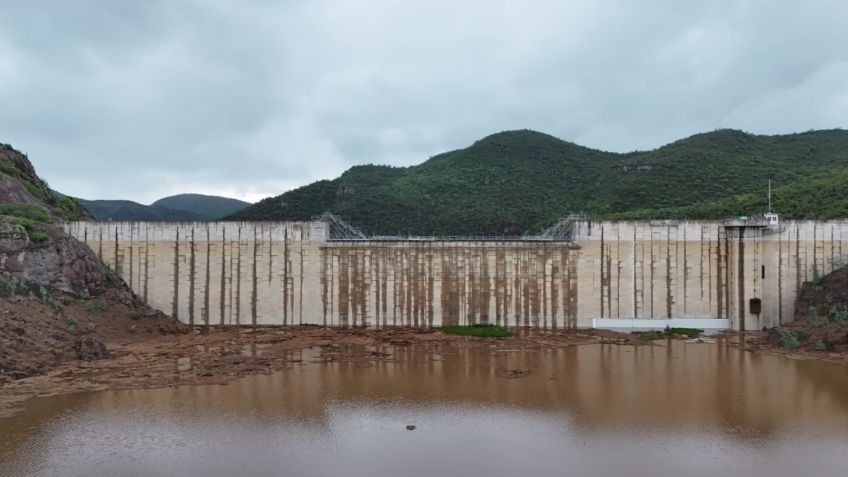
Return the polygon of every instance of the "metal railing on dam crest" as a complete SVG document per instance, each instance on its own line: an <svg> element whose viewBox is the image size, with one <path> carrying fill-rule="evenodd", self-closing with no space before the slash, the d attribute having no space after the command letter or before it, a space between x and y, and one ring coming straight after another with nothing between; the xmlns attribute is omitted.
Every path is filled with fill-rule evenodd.
<svg viewBox="0 0 848 477"><path fill-rule="evenodd" d="M398 235L367 235L358 228L348 223L339 217L329 212L315 217L312 220L327 223L329 228L329 240L334 241L413 242L521 242L525 241L554 242L571 242L575 222L587 219L581 214L570 214L559 219L556 223L537 234L531 235L526 234L518 236L500 235L445 235L415 236L408 235L404 236Z"/></svg>

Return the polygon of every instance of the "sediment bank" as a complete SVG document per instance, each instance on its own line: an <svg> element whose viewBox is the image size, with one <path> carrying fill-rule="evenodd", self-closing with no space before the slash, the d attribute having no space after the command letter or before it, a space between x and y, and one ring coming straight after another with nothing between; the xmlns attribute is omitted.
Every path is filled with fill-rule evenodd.
<svg viewBox="0 0 848 477"><path fill-rule="evenodd" d="M111 389L141 388L199 384L224 384L247 375L273 372L305 361L311 364L342 362L357 366L370 366L381 362L394 360L393 350L400 347L412 347L432 354L434 361L440 359L441 354L452 349L461 348L483 353L537 352L569 346L603 342L627 345L651 345L636 335L597 330L575 331L527 331L508 338L484 338L450 335L437 330L403 328L373 329L329 328L314 326L292 327L235 327L197 328L187 334L163 334L157 329L141 333L121 334L106 343L110 356L96 360L68 360L39 375L7 382L0 389L0 417L15 414L22 403L32 397ZM515 369L502 371L504 379L523 377L528 370Z"/></svg>

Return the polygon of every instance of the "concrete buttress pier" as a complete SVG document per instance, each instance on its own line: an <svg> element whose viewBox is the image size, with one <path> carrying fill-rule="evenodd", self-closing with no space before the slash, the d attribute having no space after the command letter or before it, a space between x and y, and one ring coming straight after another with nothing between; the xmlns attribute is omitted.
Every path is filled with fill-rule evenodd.
<svg viewBox="0 0 848 477"><path fill-rule="evenodd" d="M594 326L664 327L692 323L712 328L761 329L793 320L794 300L802 284L830 271L848 256L848 221L787 221L778 227L732 226L722 221L577 221L572 242L456 240L331 241L327 222L303 222L73 222L65 225L66 231L89 246L149 304L191 325L316 324L331 326L429 326L482 323L549 328L586 328Z"/></svg>

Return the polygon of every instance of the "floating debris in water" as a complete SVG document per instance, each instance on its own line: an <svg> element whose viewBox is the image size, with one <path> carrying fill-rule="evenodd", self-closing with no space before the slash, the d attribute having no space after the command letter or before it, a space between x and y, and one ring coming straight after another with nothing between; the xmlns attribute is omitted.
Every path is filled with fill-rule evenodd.
<svg viewBox="0 0 848 477"><path fill-rule="evenodd" d="M717 340L710 338L699 337L699 338L684 340L688 344L696 344L700 343L715 344Z"/></svg>
<svg viewBox="0 0 848 477"><path fill-rule="evenodd" d="M507 379L513 379L526 377L531 374L531 369L511 369L504 371L499 371L497 374L499 377Z"/></svg>

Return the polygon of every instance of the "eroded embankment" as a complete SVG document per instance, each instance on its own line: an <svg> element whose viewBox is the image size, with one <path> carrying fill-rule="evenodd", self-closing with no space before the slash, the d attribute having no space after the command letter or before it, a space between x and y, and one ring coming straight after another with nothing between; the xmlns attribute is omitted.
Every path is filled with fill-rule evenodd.
<svg viewBox="0 0 848 477"><path fill-rule="evenodd" d="M795 304L795 320L791 323L768 330L763 336L749 341L749 350L765 350L798 358L819 360L843 364L848 364L848 267L842 267L823 277L803 285Z"/></svg>
<svg viewBox="0 0 848 477"><path fill-rule="evenodd" d="M110 289L98 296L85 299L80 299L69 294L51 292L45 287L36 287L23 294L13 294L0 299L0 387L16 380L43 374L69 361L102 359L110 356L110 346L136 341L144 341L166 334L181 334L187 332L187 327L175 320L147 307L134 303L132 295L124 290ZM8 294L9 289L4 287L3 292Z"/></svg>

